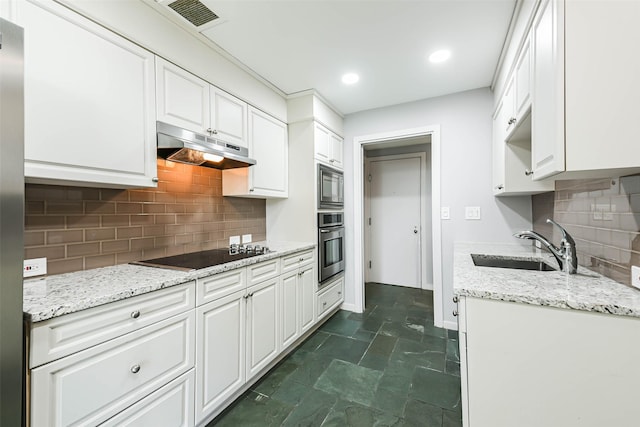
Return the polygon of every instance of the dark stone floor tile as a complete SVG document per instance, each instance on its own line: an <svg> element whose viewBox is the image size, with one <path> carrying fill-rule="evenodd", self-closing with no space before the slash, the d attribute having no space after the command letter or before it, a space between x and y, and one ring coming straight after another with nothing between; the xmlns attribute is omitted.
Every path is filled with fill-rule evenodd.
<svg viewBox="0 0 640 427"><path fill-rule="evenodd" d="M462 427L462 419L460 413L446 410L443 410L443 427Z"/></svg>
<svg viewBox="0 0 640 427"><path fill-rule="evenodd" d="M453 339L458 340L459 335L458 331L454 330L447 330L448 336L449 339Z"/></svg>
<svg viewBox="0 0 640 427"><path fill-rule="evenodd" d="M337 400L336 396L312 388L302 400L289 414L282 424L284 426L294 426L298 427L309 426L320 426Z"/></svg>
<svg viewBox="0 0 640 427"><path fill-rule="evenodd" d="M258 382L251 387L251 389L270 397L281 385L284 380L293 372L298 369L298 365L285 358L285 360L276 366Z"/></svg>
<svg viewBox="0 0 640 427"><path fill-rule="evenodd" d="M388 367L389 361L389 356L383 356L376 354L372 354L367 352L362 358L357 365L371 369L377 370L382 372Z"/></svg>
<svg viewBox="0 0 640 427"><path fill-rule="evenodd" d="M322 425L324 427L366 427L379 426L398 427L403 425L399 418L388 413L360 405L356 403L345 401L338 401L329 414Z"/></svg>
<svg viewBox="0 0 640 427"><path fill-rule="evenodd" d="M296 405L299 404L312 388L307 384L300 383L289 378L287 378L281 383L280 387L275 390L270 397L281 402L292 405Z"/></svg>
<svg viewBox="0 0 640 427"><path fill-rule="evenodd" d="M457 340L447 340L446 349L446 359L449 360L454 361L458 361L460 360L459 355L459 344Z"/></svg>
<svg viewBox="0 0 640 427"><path fill-rule="evenodd" d="M213 421L209 426L226 427L224 426L235 427L239 426L250 427L280 426L293 410L293 406L269 398L263 395L254 392L250 392L221 417Z"/></svg>
<svg viewBox="0 0 640 427"><path fill-rule="evenodd" d="M425 335L422 340L422 343L432 350L445 352L446 348L446 339L438 337L431 336L429 335Z"/></svg>
<svg viewBox="0 0 640 427"><path fill-rule="evenodd" d="M455 361L447 360L446 359L445 372L445 373L456 376L460 377L460 363Z"/></svg>
<svg viewBox="0 0 640 427"><path fill-rule="evenodd" d="M407 399L406 393L405 395L395 393L383 387L379 386L375 393L371 406L376 409L393 415L402 418Z"/></svg>
<svg viewBox="0 0 640 427"><path fill-rule="evenodd" d="M366 406L371 406L379 381L382 376L382 372L339 360L333 360L330 365L315 383L314 388L340 397L341 399L359 403Z"/></svg>
<svg viewBox="0 0 640 427"><path fill-rule="evenodd" d="M433 322L432 320L428 320L423 324L424 326L424 335L427 336L442 338L446 338L447 336L447 330L442 328L436 327Z"/></svg>
<svg viewBox="0 0 640 427"><path fill-rule="evenodd" d="M445 365L444 340L442 340L442 348L439 350L434 350L432 346L426 344L421 342L417 342L403 339L400 338L390 358L391 362L403 362L415 366L419 366L439 371L444 373Z"/></svg>
<svg viewBox="0 0 640 427"><path fill-rule="evenodd" d="M319 330L315 332L301 344L298 348L307 351L312 352L316 350L331 334L321 331L323 330Z"/></svg>
<svg viewBox="0 0 640 427"><path fill-rule="evenodd" d="M361 327L362 321L351 320L340 315L340 312L339 312L326 322L319 330L330 333L349 337L355 333Z"/></svg>
<svg viewBox="0 0 640 427"><path fill-rule="evenodd" d="M404 411L404 418L407 423L411 425L430 427L442 427L442 420L443 418L442 409L433 405L419 401L409 399L406 404Z"/></svg>
<svg viewBox="0 0 640 427"><path fill-rule="evenodd" d="M424 325L408 323L405 321L391 321L389 322L385 322L380 329L379 334L389 336L401 338L419 342L423 340Z"/></svg>
<svg viewBox="0 0 640 427"><path fill-rule="evenodd" d="M410 398L434 405L444 409L453 410L457 410L460 406L460 378L443 373L418 367L414 373L411 386L409 393Z"/></svg>
<svg viewBox="0 0 640 427"><path fill-rule="evenodd" d="M413 370L409 373L391 373L389 369L383 373L383 375L378 385L378 390L384 390L399 396L407 397L409 392L413 375Z"/></svg>
<svg viewBox="0 0 640 427"><path fill-rule="evenodd" d="M371 315L361 323L360 329L374 333L377 333L385 321L383 318L377 317Z"/></svg>
<svg viewBox="0 0 640 427"><path fill-rule="evenodd" d="M370 318L374 317L375 318L381 319L387 322L404 322L407 316L406 308L383 307L379 305L373 312L370 316Z"/></svg>
<svg viewBox="0 0 640 427"><path fill-rule="evenodd" d="M397 337L387 336L381 335L377 335L367 350L367 353L369 353L387 357L391 355L395 346L397 341Z"/></svg>
<svg viewBox="0 0 640 427"><path fill-rule="evenodd" d="M376 336L376 333L374 332L367 331L362 329L358 329L351 337L358 340L363 341L370 343L371 343Z"/></svg>
<svg viewBox="0 0 640 427"><path fill-rule="evenodd" d="M416 365L402 361L391 359L389 363L388 367L385 371L385 375L393 375L401 377L406 378L410 381L413 376L415 369Z"/></svg>
<svg viewBox="0 0 640 427"><path fill-rule="evenodd" d="M315 352L311 353L303 352L304 356L301 357L301 362L298 368L294 372L293 371L287 379L311 386L315 383L318 378L326 369L330 365L332 358L322 357ZM294 356L296 356L298 352L295 353Z"/></svg>
<svg viewBox="0 0 640 427"><path fill-rule="evenodd" d="M331 335L315 352L317 356L333 359L338 359L356 364L359 362L370 343L367 342L341 336Z"/></svg>

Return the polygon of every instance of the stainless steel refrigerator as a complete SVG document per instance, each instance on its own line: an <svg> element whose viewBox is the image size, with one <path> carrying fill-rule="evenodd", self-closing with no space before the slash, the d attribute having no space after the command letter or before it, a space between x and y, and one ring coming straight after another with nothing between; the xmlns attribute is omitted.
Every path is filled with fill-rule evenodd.
<svg viewBox="0 0 640 427"><path fill-rule="evenodd" d="M23 377L25 370L23 364L23 290L22 277L24 248L23 241L24 217L24 122L23 29L0 18L0 364L0 426L19 426L24 423L23 408L25 403Z"/></svg>

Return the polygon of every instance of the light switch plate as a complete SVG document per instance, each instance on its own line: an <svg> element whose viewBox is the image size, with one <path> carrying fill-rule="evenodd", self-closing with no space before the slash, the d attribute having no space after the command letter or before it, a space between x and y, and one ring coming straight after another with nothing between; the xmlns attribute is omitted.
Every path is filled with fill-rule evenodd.
<svg viewBox="0 0 640 427"><path fill-rule="evenodd" d="M450 208L448 207L441 207L441 219L444 220L449 220L450 218Z"/></svg>
<svg viewBox="0 0 640 427"><path fill-rule="evenodd" d="M631 283L633 287L640 289L640 267L638 266L632 266L631 271Z"/></svg>
<svg viewBox="0 0 640 427"><path fill-rule="evenodd" d="M242 243L244 244L251 243L252 241L252 234L244 234L246 235L242 235Z"/></svg>
<svg viewBox="0 0 640 427"><path fill-rule="evenodd" d="M481 211L480 207L476 206L468 206L466 207L465 208L465 219L468 220L480 220L481 218Z"/></svg>
<svg viewBox="0 0 640 427"><path fill-rule="evenodd" d="M229 239L229 245L237 244L238 246L241 242L240 241L240 236L230 236Z"/></svg>
<svg viewBox="0 0 640 427"><path fill-rule="evenodd" d="M23 262L23 278L38 276L47 274L47 259L45 256L44 258L40 258L25 260Z"/></svg>

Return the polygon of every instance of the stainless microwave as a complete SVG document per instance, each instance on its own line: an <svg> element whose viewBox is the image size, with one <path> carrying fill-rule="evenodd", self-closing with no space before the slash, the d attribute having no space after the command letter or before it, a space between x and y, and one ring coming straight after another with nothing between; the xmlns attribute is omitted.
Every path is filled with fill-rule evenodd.
<svg viewBox="0 0 640 427"><path fill-rule="evenodd" d="M343 209L344 205L344 180L342 172L322 164L318 164L318 209Z"/></svg>

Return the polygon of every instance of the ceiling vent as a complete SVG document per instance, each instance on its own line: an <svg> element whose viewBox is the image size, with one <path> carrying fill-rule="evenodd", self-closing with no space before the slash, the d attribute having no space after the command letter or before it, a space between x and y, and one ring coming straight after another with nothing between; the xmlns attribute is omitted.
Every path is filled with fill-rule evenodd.
<svg viewBox="0 0 640 427"><path fill-rule="evenodd" d="M197 0L177 0L168 4L170 8L195 26L198 27L211 22L219 18L217 15L201 2Z"/></svg>

